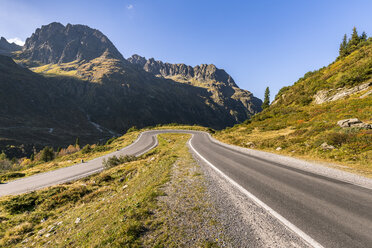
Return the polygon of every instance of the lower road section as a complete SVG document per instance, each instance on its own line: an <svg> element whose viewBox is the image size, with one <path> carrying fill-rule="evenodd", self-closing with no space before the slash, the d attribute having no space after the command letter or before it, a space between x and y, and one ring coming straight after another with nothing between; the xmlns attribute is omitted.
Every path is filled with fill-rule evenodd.
<svg viewBox="0 0 372 248"><path fill-rule="evenodd" d="M305 171L281 164L251 156L235 149L213 142L208 134L203 132L178 130L155 130L142 133L135 143L117 152L80 164L37 175L0 185L0 195L17 194L76 179L95 173L103 169L102 161L105 157L123 155L139 155L151 149L157 145L156 135L160 133L173 132L180 132L193 134L190 144L193 152L207 164L214 167L234 184L266 206L270 208L276 217L281 217L284 224L301 235L301 233L314 241L313 245L318 245L326 247L372 247L372 190Z"/></svg>

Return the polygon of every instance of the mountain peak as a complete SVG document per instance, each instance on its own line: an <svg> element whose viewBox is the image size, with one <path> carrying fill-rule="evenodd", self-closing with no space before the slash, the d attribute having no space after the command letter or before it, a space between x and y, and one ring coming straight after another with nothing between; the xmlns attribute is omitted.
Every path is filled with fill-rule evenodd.
<svg viewBox="0 0 372 248"><path fill-rule="evenodd" d="M22 49L22 47L18 45L13 42L14 43L10 43L3 37L1 37L0 40L0 54L6 55L10 55L12 52L17 51Z"/></svg>
<svg viewBox="0 0 372 248"><path fill-rule="evenodd" d="M56 21L37 29L26 41L23 52L20 56L23 59L40 62L46 64L64 63L77 60L80 61L82 60L89 61L105 54L107 57L124 60L124 58L108 38L97 29L93 29L85 25L79 25L67 24L66 26Z"/></svg>

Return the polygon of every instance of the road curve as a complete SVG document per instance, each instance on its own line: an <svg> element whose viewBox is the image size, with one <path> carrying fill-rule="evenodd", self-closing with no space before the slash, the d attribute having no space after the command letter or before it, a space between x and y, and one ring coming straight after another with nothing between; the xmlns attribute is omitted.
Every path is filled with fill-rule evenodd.
<svg viewBox="0 0 372 248"><path fill-rule="evenodd" d="M103 158L115 155L140 155L151 149L157 145L156 135L160 133L188 133L193 134L189 144L193 153L222 174L240 189L253 198L262 206L266 206L274 216L279 218L285 225L296 232L312 245L317 245L327 247L372 247L372 190L334 179L298 169L281 164L251 156L240 151L213 142L208 134L204 132L181 130L155 130L143 132L133 144L121 150L87 162L28 177L0 185L0 195L18 194L72 180L92 174L102 170L102 162Z"/></svg>

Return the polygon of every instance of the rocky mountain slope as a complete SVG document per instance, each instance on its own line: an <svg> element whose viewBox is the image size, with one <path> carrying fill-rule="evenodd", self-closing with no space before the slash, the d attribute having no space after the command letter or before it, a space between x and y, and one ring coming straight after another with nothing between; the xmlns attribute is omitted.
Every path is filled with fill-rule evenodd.
<svg viewBox="0 0 372 248"><path fill-rule="evenodd" d="M372 38L366 39L361 38L356 42L348 42L353 44L345 55L341 55L331 64L318 70L307 73L291 86L282 88L276 96L271 106L255 116L251 120L221 132L217 135L221 140L246 147L255 148L313 159L315 158L344 164L358 173L365 173L365 175L372 175L371 163L372 159L372 130L370 129L372 121Z"/></svg>
<svg viewBox="0 0 372 248"><path fill-rule="evenodd" d="M10 43L3 37L1 37L0 40L0 54L5 55L9 55L13 52L18 51L22 49L22 47L14 43Z"/></svg>
<svg viewBox="0 0 372 248"><path fill-rule="evenodd" d="M248 116L261 111L261 100L253 96L253 94L249 91L240 89L236 84L231 76L222 69L218 69L214 64L204 64L193 67L183 64L175 64L165 63L161 61L157 61L152 58L146 60L145 58L138 55L134 55L127 60L133 64L156 76L171 79L177 82L184 83L198 87L206 88L210 92L212 93L212 97L217 104L224 105L236 104L236 108L239 108L247 113Z"/></svg>
<svg viewBox="0 0 372 248"><path fill-rule="evenodd" d="M22 53L19 54L18 58L28 61L37 62L44 64L49 64L64 63L79 60L91 60L101 56L105 53L109 57L124 60L124 58L108 38L99 31L84 25L74 25L68 24L65 26L60 23L55 22L37 29L26 41Z"/></svg>
<svg viewBox="0 0 372 248"><path fill-rule="evenodd" d="M67 145L79 136L83 143L92 142L108 138L117 133L122 133L132 126L140 127L168 123L198 124L218 129L241 122L260 111L261 101L253 96L250 92L239 89L232 79L227 73L212 66L204 66L197 72L193 68L193 74L199 76L189 84L165 76L160 77L123 58L110 40L99 31L83 25L63 25L59 23L51 23L36 30L26 42L22 50L13 52L12 56L17 65L9 58L0 57L0 92L4 92L4 97L0 98L0 104L7 107L2 109L0 135L3 139L3 144L11 144ZM18 97L10 99L14 94ZM203 85L196 85L195 81Z"/></svg>

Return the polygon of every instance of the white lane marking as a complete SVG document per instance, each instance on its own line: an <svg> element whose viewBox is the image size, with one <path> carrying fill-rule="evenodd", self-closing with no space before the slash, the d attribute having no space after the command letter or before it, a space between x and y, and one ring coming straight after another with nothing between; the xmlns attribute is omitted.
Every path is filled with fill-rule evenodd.
<svg viewBox="0 0 372 248"><path fill-rule="evenodd" d="M155 137L155 144L146 150L141 153L136 155L137 157L142 155L146 153L158 145L158 143L157 134L154 134L156 135L152 137Z"/></svg>
<svg viewBox="0 0 372 248"><path fill-rule="evenodd" d="M196 150L192 145L191 142L194 136L193 134L191 138L188 142L189 146L198 157L199 157L213 169L217 172L227 180L240 191L254 201L255 203L263 208L285 225L287 227L299 236L304 240L310 245L316 248L323 248L323 246L301 230L296 226L290 222L285 218L255 196L240 185L232 179L225 174L211 163L198 152Z"/></svg>
<svg viewBox="0 0 372 248"><path fill-rule="evenodd" d="M143 133L142 131L135 141L131 144L127 146L122 148L121 150L120 148L120 151L126 149L130 148L131 147L137 143L140 139L144 133L145 133L149 131L144 131Z"/></svg>

